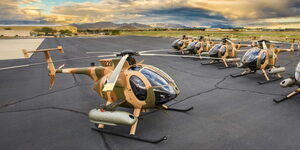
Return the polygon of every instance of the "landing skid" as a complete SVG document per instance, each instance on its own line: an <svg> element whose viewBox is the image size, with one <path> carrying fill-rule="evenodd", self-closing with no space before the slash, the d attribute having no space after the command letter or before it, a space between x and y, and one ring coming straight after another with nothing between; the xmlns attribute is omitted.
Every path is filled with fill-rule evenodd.
<svg viewBox="0 0 300 150"><path fill-rule="evenodd" d="M126 138L139 141L150 143L157 144L165 140L167 140L167 137L165 136L162 137L157 139L147 139L135 136L128 135L126 134L122 134L108 131L104 129L102 129L90 128L94 131L96 131L100 133L110 134L112 135Z"/></svg>
<svg viewBox="0 0 300 150"><path fill-rule="evenodd" d="M193 107L189 107L189 108L184 109L172 108L168 108L164 110L167 110L174 111L183 112L187 112L193 109Z"/></svg>
<svg viewBox="0 0 300 150"><path fill-rule="evenodd" d="M274 99L272 100L276 103L280 103L284 101L290 99L287 97L283 97L285 98L278 99Z"/></svg>
<svg viewBox="0 0 300 150"><path fill-rule="evenodd" d="M248 75L251 74L255 73L253 72L248 73L243 74L241 73L236 75L232 74L230 76L234 78L235 78Z"/></svg>
<svg viewBox="0 0 300 150"><path fill-rule="evenodd" d="M282 79L283 78L277 78L269 80L265 81L261 81L257 83L261 85L263 84L266 84L272 82Z"/></svg>
<svg viewBox="0 0 300 150"><path fill-rule="evenodd" d="M218 69L227 69L232 68L237 66L229 66L227 67L218 67Z"/></svg>
<svg viewBox="0 0 300 150"><path fill-rule="evenodd" d="M278 99L274 99L272 100L276 103L279 103L289 99L294 96L299 94L300 92L300 90L299 92L300 88L297 89L285 97L277 100Z"/></svg>
<svg viewBox="0 0 300 150"><path fill-rule="evenodd" d="M210 62L206 63L201 63L201 65L209 65L218 64L222 62L215 62L211 63L213 62Z"/></svg>
<svg viewBox="0 0 300 150"><path fill-rule="evenodd" d="M176 111L181 112L187 112L193 109L193 107L192 106L184 109L176 108L172 108L165 105L163 105L164 110Z"/></svg>

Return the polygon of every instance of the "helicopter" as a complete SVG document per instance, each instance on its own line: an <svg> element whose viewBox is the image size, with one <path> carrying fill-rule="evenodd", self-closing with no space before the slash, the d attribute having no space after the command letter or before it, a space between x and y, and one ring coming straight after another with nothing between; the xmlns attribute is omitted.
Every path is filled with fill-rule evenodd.
<svg viewBox="0 0 300 150"><path fill-rule="evenodd" d="M187 50L188 45L194 41L194 39L190 37L188 37L185 35L183 35L181 39L178 39L172 42L171 47L172 45L172 48L178 52L181 52L181 54L185 54L185 50L186 52Z"/></svg>
<svg viewBox="0 0 300 150"><path fill-rule="evenodd" d="M259 47L254 47L249 49L244 55L242 59L242 62L238 64L239 69L240 68L245 68L247 69L243 72L239 74L235 75L232 74L231 77L235 78L237 77L244 76L249 74L256 73L257 70L261 70L263 74L266 79L266 81L260 82L257 83L261 84L265 84L271 82L276 81L282 78L280 74L281 73L285 72L285 67L278 67L277 68L276 63L278 59L277 53L285 51L286 52L288 51L292 53L290 54L294 54L294 44L292 41L290 49L285 49L275 48L275 45L270 42L271 41L265 40L259 40L258 42L257 40L258 46ZM268 74L277 76L277 78L271 79L269 78Z"/></svg>
<svg viewBox="0 0 300 150"><path fill-rule="evenodd" d="M208 52L215 43L208 37L208 38L203 37L205 36L200 36L199 39L195 40L188 45L187 48L186 48L190 55L191 54L196 55L200 55L204 52Z"/></svg>
<svg viewBox="0 0 300 150"><path fill-rule="evenodd" d="M89 76L94 82L93 88L97 94L105 100L106 104L97 108L90 110L88 115L91 122L95 124L97 128L91 128L94 130L100 132L151 143L158 143L168 138L166 136L156 139L147 139L135 136L136 130L138 123L139 117L141 113L150 109L159 109L183 112L191 111L194 107L189 107L184 109L174 108L167 106L166 103L172 101L179 95L180 91L174 80L166 73L158 68L142 63L144 61L136 62L135 56L167 56L178 57L178 55L162 54L157 54L147 53L147 51L136 52L132 50L124 50L120 52L109 55L91 56L101 58L110 57L117 57L115 58L99 59L101 66L96 66L93 62L90 67L74 68L64 68L65 65L62 65L56 69L53 62L61 62L66 60L59 60L53 61L50 52L57 51L60 53L64 53L63 48L59 45L57 48L43 49L29 51L23 49L24 57L29 58L29 53L44 53L46 61L47 62L31 64L34 65L47 64L50 78L50 85L49 89L52 89L55 83L55 78L57 73L66 74L80 74ZM129 135L125 134L111 132L103 129L105 124L114 126L121 125L126 125L131 127ZM133 113L116 110L117 107L133 108ZM73 60L90 58L92 57L83 57L81 58L73 58ZM27 67L31 65L22 65L21 67ZM13 67L7 67L6 69L15 68ZM189 56L179 56L182 57L191 57Z"/></svg>
<svg viewBox="0 0 300 150"><path fill-rule="evenodd" d="M280 84L283 88L290 87L298 86L298 88L294 91L289 94L283 98L281 99L274 99L272 100L276 103L279 103L291 98L292 97L300 93L300 61L295 69L295 71L294 76L291 77L283 80L283 81L280 82Z"/></svg>
<svg viewBox="0 0 300 150"><path fill-rule="evenodd" d="M234 66L229 66L228 63L236 63L241 61L241 59L237 57L237 53L239 52L241 47L248 47L252 45L244 44L237 44L237 45L228 38L226 37L227 38L223 38L221 42L219 44L215 44L207 53L203 54L204 53L203 51L202 55L199 55L199 59L210 59L211 61L207 63L200 63L203 65L208 65L221 63L223 62L225 66L226 67L222 67L219 69L232 67ZM206 55L208 56L205 56Z"/></svg>

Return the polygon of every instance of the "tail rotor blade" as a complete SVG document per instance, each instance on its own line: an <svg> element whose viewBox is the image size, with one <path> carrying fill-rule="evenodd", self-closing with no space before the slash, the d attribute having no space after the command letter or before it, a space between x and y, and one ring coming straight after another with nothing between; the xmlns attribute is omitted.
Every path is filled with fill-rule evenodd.
<svg viewBox="0 0 300 150"><path fill-rule="evenodd" d="M55 75L49 75L50 77L50 85L49 89L52 89L55 83Z"/></svg>

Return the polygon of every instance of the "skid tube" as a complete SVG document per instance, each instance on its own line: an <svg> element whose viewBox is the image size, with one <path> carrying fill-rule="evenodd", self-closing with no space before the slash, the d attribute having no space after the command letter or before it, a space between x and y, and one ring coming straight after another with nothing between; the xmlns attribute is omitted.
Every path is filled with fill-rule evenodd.
<svg viewBox="0 0 300 150"><path fill-rule="evenodd" d="M230 65L227 67L218 67L218 69L227 69L236 67L237 66Z"/></svg>
<svg viewBox="0 0 300 150"><path fill-rule="evenodd" d="M233 78L235 78L239 77L244 76L255 73L256 72L248 72L250 73L246 73L244 74L240 73L236 75L233 74L229 75Z"/></svg>
<svg viewBox="0 0 300 150"><path fill-rule="evenodd" d="M274 99L272 100L276 103L280 103L284 101L290 99L287 97L283 97L285 98L278 99Z"/></svg>
<svg viewBox="0 0 300 150"><path fill-rule="evenodd" d="M193 109L193 106L183 109L177 108L175 108L169 107L165 105L163 106L164 110L176 111L181 112L187 112Z"/></svg>
<svg viewBox="0 0 300 150"><path fill-rule="evenodd" d="M157 144L165 140L167 140L167 136L164 136L160 138L156 139L148 139L135 136L131 135L118 133L114 132L108 131L104 129L90 128L94 131L96 131L100 133L110 134L112 135L126 138L139 141L150 143Z"/></svg>
<svg viewBox="0 0 300 150"><path fill-rule="evenodd" d="M277 78L268 80L266 81L262 81L258 82L259 85L266 84L272 82L277 81L283 78L281 77L282 78Z"/></svg>
<svg viewBox="0 0 300 150"><path fill-rule="evenodd" d="M201 65L212 65L221 63L223 62L210 62L206 63L201 63Z"/></svg>

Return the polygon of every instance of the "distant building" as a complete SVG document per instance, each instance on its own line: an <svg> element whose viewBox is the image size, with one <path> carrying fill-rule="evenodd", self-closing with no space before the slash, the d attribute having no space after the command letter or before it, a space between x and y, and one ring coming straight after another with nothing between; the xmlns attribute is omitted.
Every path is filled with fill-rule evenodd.
<svg viewBox="0 0 300 150"><path fill-rule="evenodd" d="M27 37L31 36L31 31L27 30L0 30L0 36L12 37L16 36L23 37Z"/></svg>
<svg viewBox="0 0 300 150"><path fill-rule="evenodd" d="M58 31L61 30L69 30L73 33L77 33L77 27L76 27L69 25L0 25L0 30L17 30L21 32L22 30L22 32L26 30L31 32L32 31L35 29L40 29L44 27L48 27L54 29Z"/></svg>

